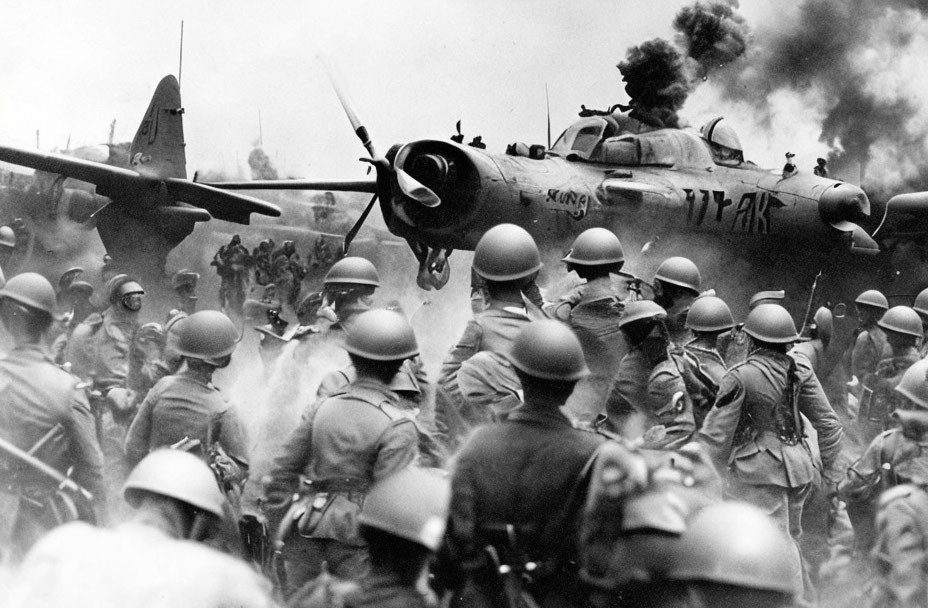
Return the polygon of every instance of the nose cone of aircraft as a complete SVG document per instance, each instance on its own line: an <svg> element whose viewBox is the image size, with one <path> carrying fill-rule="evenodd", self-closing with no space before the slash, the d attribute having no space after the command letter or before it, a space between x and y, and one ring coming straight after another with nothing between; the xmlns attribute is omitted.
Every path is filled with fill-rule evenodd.
<svg viewBox="0 0 928 608"><path fill-rule="evenodd" d="M870 203L868 198L861 188L851 184L843 183L838 183L827 189L821 196L819 202L819 208L821 215L826 221L831 222L844 220L853 221L862 217L870 215Z"/></svg>

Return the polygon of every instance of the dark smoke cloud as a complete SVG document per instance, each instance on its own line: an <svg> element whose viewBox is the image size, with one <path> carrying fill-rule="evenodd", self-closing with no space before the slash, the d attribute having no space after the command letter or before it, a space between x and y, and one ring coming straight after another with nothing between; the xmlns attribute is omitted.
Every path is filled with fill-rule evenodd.
<svg viewBox="0 0 928 608"><path fill-rule="evenodd" d="M903 190L928 189L928 122L914 86L921 78L920 71L904 65L901 58L922 56L928 47L927 2L908 0L806 0L793 11L785 11L785 19L759 27L753 34L745 60L731 64L713 77L711 84L720 87L722 99L748 103L760 123L769 125L775 113L783 110L770 102L774 95L786 93L800 97L811 115L821 116L819 139L830 147L829 164L836 173L862 171L864 188L879 198Z"/></svg>
<svg viewBox="0 0 928 608"><path fill-rule="evenodd" d="M248 159L248 163L252 173L252 178L256 180L276 180L280 178L277 170L273 165L270 159L261 147L255 147L250 153Z"/></svg>
<svg viewBox="0 0 928 608"><path fill-rule="evenodd" d="M673 22L673 27L678 33L677 42L696 64L696 71L698 76L705 78L712 70L723 67L743 55L747 47L749 30L743 17L736 13L737 2L704 4L698 3L680 10Z"/></svg>
<svg viewBox="0 0 928 608"><path fill-rule="evenodd" d="M677 46L663 39L655 39L628 49L626 59L617 65L626 83L625 89L630 98L631 116L655 127L680 127L677 113L682 107L693 88L712 71L727 65L743 55L747 46L748 29L743 18L735 12L738 2L713 2L708 4L698 3L681 10L672 23L678 32L676 39Z"/></svg>
<svg viewBox="0 0 928 608"><path fill-rule="evenodd" d="M678 127L679 123L677 112L685 102L690 90L682 54L670 43L662 39L654 39L627 50L626 59L617 65L626 83L625 89L631 100L632 116L648 124L655 126Z"/></svg>

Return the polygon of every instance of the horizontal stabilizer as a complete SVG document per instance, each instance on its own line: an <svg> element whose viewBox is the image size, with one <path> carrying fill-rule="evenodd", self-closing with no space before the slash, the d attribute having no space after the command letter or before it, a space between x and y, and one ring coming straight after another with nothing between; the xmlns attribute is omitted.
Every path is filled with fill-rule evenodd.
<svg viewBox="0 0 928 608"><path fill-rule="evenodd" d="M158 211L162 215L178 219L183 219L195 222L201 222L208 221L213 218L210 213L204 209L181 204L183 205L160 207Z"/></svg>
<svg viewBox="0 0 928 608"><path fill-rule="evenodd" d="M226 190L304 190L335 191L376 193L377 189L376 181L372 179L368 180L308 180L295 179L291 180L262 180L231 182L199 182L215 188Z"/></svg>
<svg viewBox="0 0 928 608"><path fill-rule="evenodd" d="M256 213L274 217L278 217L282 214L280 208L273 204L249 197L221 190L199 183L173 178L163 180L169 195L178 201L182 201L206 210L214 218L237 223L246 224L250 223L250 213Z"/></svg>

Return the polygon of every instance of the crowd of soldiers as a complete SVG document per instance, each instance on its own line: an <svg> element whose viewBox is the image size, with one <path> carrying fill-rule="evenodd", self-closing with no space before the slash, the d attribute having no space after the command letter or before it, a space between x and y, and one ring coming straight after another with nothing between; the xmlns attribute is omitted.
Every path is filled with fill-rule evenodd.
<svg viewBox="0 0 928 608"><path fill-rule="evenodd" d="M263 288L273 284L285 303L295 310L300 302L303 282L309 271L327 270L335 261L335 252L323 234L315 241L313 250L309 252L307 265L303 263L293 241L287 239L278 248L272 238L263 239L251 252L241 243L240 235L234 235L229 243L219 248L211 263L221 280L219 295L220 309L231 315L242 315L249 286L254 285Z"/></svg>
<svg viewBox="0 0 928 608"><path fill-rule="evenodd" d="M516 225L502 224L484 234L474 252L473 316L430 383L411 322L400 310L375 305L381 276L370 260L346 256L329 268L320 290L300 300L294 246L264 241L250 254L237 236L213 260L223 280L220 310L197 310L197 273L180 270L171 281L178 305L163 323L141 323L145 288L127 275L108 273L101 299L77 267L53 284L35 272L16 274L0 290L0 396L0 521L4 606L519 606L928 606L928 365L928 289L909 306L893 306L875 289L857 296L858 332L840 363L832 365L833 312L822 307L796 325L781 289L756 293L744 322L737 322L722 295L705 289L698 266L683 256L665 259L649 282L624 272L625 254L615 234L599 227L580 234L562 262L582 280L576 289L548 301L535 281L543 264L532 236ZM298 383L319 348L338 366L313 385L314 397L297 404L301 417L282 434L258 435L212 380L242 350L242 334L226 313L236 309L254 321L265 370L288 364L285 375L264 374L264 381ZM264 293L246 303L243 284L252 268ZM296 323L285 321L282 300L298 312ZM260 467L255 454L273 454Z"/></svg>

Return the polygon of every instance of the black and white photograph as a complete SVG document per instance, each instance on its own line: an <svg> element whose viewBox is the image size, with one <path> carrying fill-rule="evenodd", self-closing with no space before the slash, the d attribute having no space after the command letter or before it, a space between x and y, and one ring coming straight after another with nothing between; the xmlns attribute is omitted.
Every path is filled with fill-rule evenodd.
<svg viewBox="0 0 928 608"><path fill-rule="evenodd" d="M0 606L27 608L928 608L928 8L925 0L577 0L329 0L151 2L38 0L4 5L0 27Z"/></svg>

